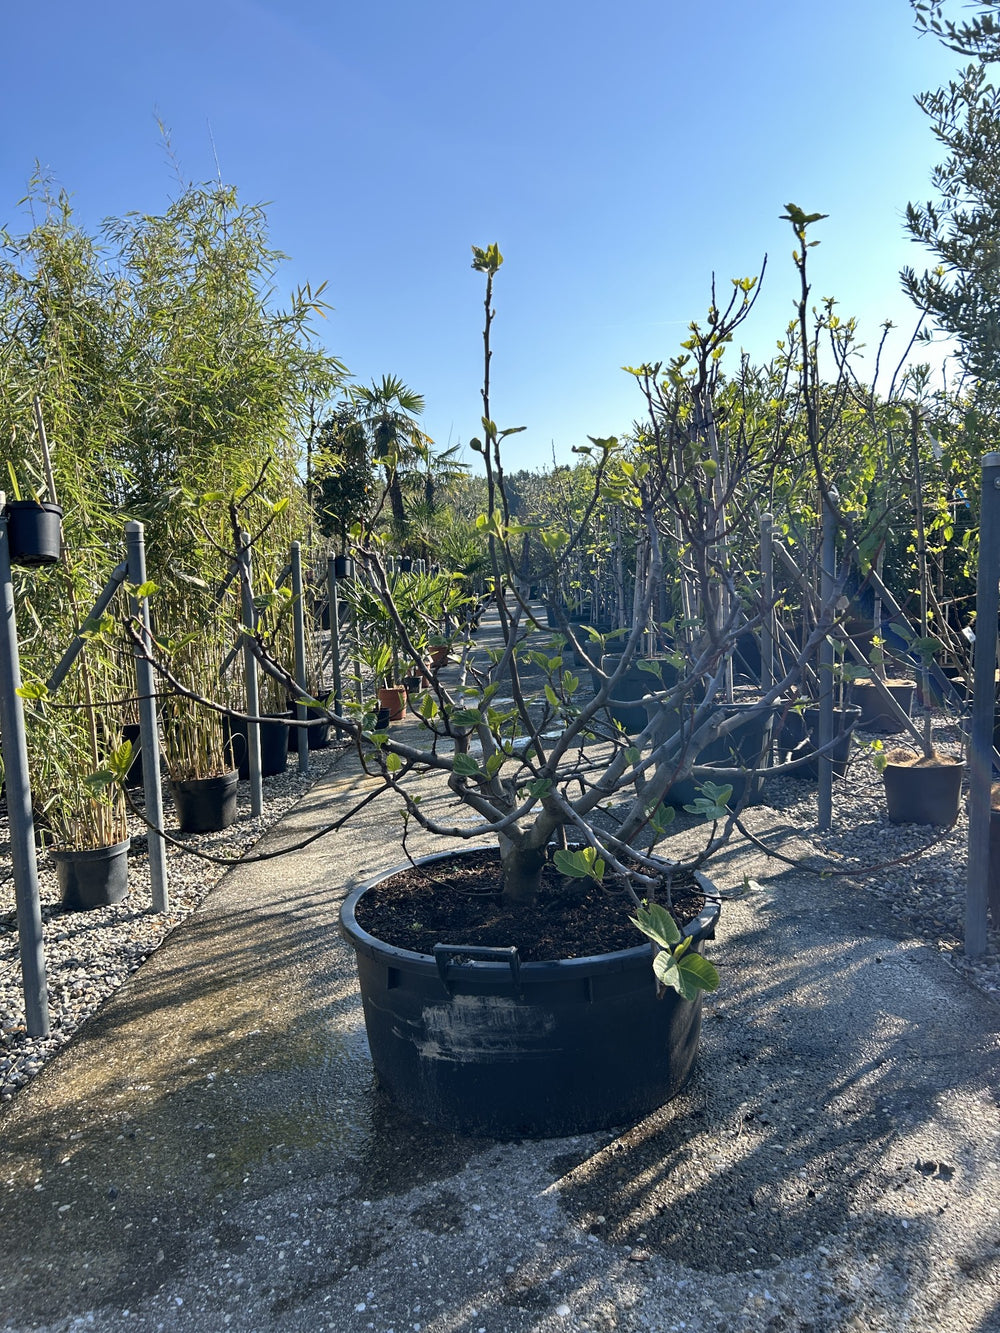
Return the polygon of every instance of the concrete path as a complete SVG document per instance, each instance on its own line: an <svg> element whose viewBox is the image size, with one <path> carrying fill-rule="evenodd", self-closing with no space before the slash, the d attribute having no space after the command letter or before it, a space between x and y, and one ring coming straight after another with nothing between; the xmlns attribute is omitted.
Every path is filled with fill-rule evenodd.
<svg viewBox="0 0 1000 1333"><path fill-rule="evenodd" d="M337 933L337 907L353 885L401 860L396 816L378 802L353 826L287 858L237 867L0 1118L0 1327L7 1330L169 1333L174 1330L527 1333L531 1330L816 1330L1000 1330L1000 1138L997 1008L846 885L793 874L767 879L768 867L745 851L726 856L719 876L731 888L749 871L764 885L727 903L714 953L724 988L707 1002L701 1061L688 1090L666 1108L617 1134L497 1145L402 1122L373 1085L350 952ZM265 841L269 848L298 841L364 788L365 780L349 757Z"/></svg>

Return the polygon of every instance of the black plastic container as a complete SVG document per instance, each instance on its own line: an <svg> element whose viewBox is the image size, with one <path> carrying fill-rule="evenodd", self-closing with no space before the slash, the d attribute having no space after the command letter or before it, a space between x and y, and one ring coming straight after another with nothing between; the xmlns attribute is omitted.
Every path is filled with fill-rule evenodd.
<svg viewBox="0 0 1000 1333"><path fill-rule="evenodd" d="M89 909L116 904L123 900L128 891L127 877L128 869L127 855L130 844L130 838L113 845L94 849L53 849L50 854L55 865L57 881L64 905L73 909Z"/></svg>
<svg viewBox="0 0 1000 1333"><path fill-rule="evenodd" d="M356 922L355 907L368 884L350 894L341 911L341 930L355 949L369 1043L379 1082L405 1113L440 1127L499 1138L538 1137L583 1133L622 1124L648 1114L675 1095L688 1079L700 1044L701 1000L684 1001L672 989L658 997L650 945L593 957L520 964L516 950L437 946L434 957L393 947L368 934ZM720 905L712 901L688 930L697 953L714 933ZM387 874L410 869L406 864Z"/></svg>
<svg viewBox="0 0 1000 1333"><path fill-rule="evenodd" d="M139 724L126 723L121 728L122 741L131 743L135 757L133 758L126 775L126 785L130 787L136 787L143 784L143 760L140 746L141 736L141 729Z"/></svg>
<svg viewBox="0 0 1000 1333"><path fill-rule="evenodd" d="M903 725L889 709L877 685L870 681L854 681L851 686L851 702L861 708L861 715L857 724L860 730L885 734L897 734L905 729ZM916 687L912 681L883 681L885 688L906 715L910 715Z"/></svg>
<svg viewBox="0 0 1000 1333"><path fill-rule="evenodd" d="M636 659L614 685L608 707L612 719L630 735L638 734L645 728L647 721L646 709L642 702L646 695L671 687L677 681L677 669L671 664L662 659L655 659L660 667L660 675L640 667L639 661L652 659ZM605 654L602 659L602 669L606 675L611 676L617 668L621 660L622 654ZM595 693L601 682L595 677L594 681Z"/></svg>
<svg viewBox="0 0 1000 1333"><path fill-rule="evenodd" d="M912 823L939 826L952 826L959 816L964 764L905 765L888 762L883 773L885 786L888 818L892 823Z"/></svg>
<svg viewBox="0 0 1000 1333"><path fill-rule="evenodd" d="M815 780L818 775L818 760L812 756L819 743L818 738L820 709L818 705L810 705L802 712L788 711L774 737L780 761L807 760L794 774ZM854 704L833 709L833 744L827 753L832 761L834 774L840 778L845 774L850 758L853 732L861 715L861 709Z"/></svg>
<svg viewBox="0 0 1000 1333"><path fill-rule="evenodd" d="M725 735L719 737L704 748L696 757L696 768L744 768L748 774L741 778L722 777L714 779L711 772L699 773L670 785L664 798L670 805L683 806L694 801L698 794L697 787L705 780L717 781L719 785L732 783L733 789L730 805L755 803L760 797L764 774L758 770L768 766L770 758L772 725L781 705L773 705L769 709L757 712ZM721 703L719 709L729 714L749 713L760 706L753 702Z"/></svg>
<svg viewBox="0 0 1000 1333"><path fill-rule="evenodd" d="M283 715L267 715L266 720L262 720L259 725L262 777L269 777L284 772L287 765L289 742L287 717ZM230 761L237 769L240 780L247 781L250 775L249 766L247 722L242 719L225 716L223 722L227 755Z"/></svg>
<svg viewBox="0 0 1000 1333"><path fill-rule="evenodd" d="M220 831L234 824L237 813L238 774L234 771L217 776L172 782L172 788L180 832L197 833Z"/></svg>
<svg viewBox="0 0 1000 1333"><path fill-rule="evenodd" d="M28 567L41 566L58 562L61 551L61 523L63 511L59 505L46 502L14 501L7 502L4 512L7 520L9 554L12 565Z"/></svg>

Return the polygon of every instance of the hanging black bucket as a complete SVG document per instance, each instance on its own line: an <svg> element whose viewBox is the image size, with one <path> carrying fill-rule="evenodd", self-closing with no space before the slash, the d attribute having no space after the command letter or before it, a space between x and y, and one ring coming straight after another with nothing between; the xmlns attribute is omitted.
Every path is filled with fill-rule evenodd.
<svg viewBox="0 0 1000 1333"><path fill-rule="evenodd" d="M334 575L337 580L349 578L353 575L353 560L350 556L339 555L334 558Z"/></svg>
<svg viewBox="0 0 1000 1333"><path fill-rule="evenodd" d="M45 502L23 501L9 501L4 510L7 521L9 554L12 565L27 567L41 566L58 562L61 550L61 523L63 511L59 505Z"/></svg>

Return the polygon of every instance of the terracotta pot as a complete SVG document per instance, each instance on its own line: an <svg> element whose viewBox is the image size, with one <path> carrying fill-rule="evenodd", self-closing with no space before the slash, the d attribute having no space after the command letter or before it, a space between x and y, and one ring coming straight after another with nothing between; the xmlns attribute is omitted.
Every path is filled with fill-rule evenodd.
<svg viewBox="0 0 1000 1333"><path fill-rule="evenodd" d="M404 717L407 697L405 688L401 686L392 686L379 689L377 693L377 697L380 708L388 710L390 721L398 721Z"/></svg>

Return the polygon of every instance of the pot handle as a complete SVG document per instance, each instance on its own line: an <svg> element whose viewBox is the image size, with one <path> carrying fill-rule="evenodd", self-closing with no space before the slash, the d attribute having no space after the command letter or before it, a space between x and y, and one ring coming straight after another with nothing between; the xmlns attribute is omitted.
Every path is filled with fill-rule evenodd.
<svg viewBox="0 0 1000 1333"><path fill-rule="evenodd" d="M434 946L433 953L442 982L449 995L453 994L453 987L448 978L448 970L451 963L458 956L472 960L507 963L510 967L512 978L515 988L519 988L519 975L520 961L517 946L505 947L497 947L449 945L439 943Z"/></svg>

